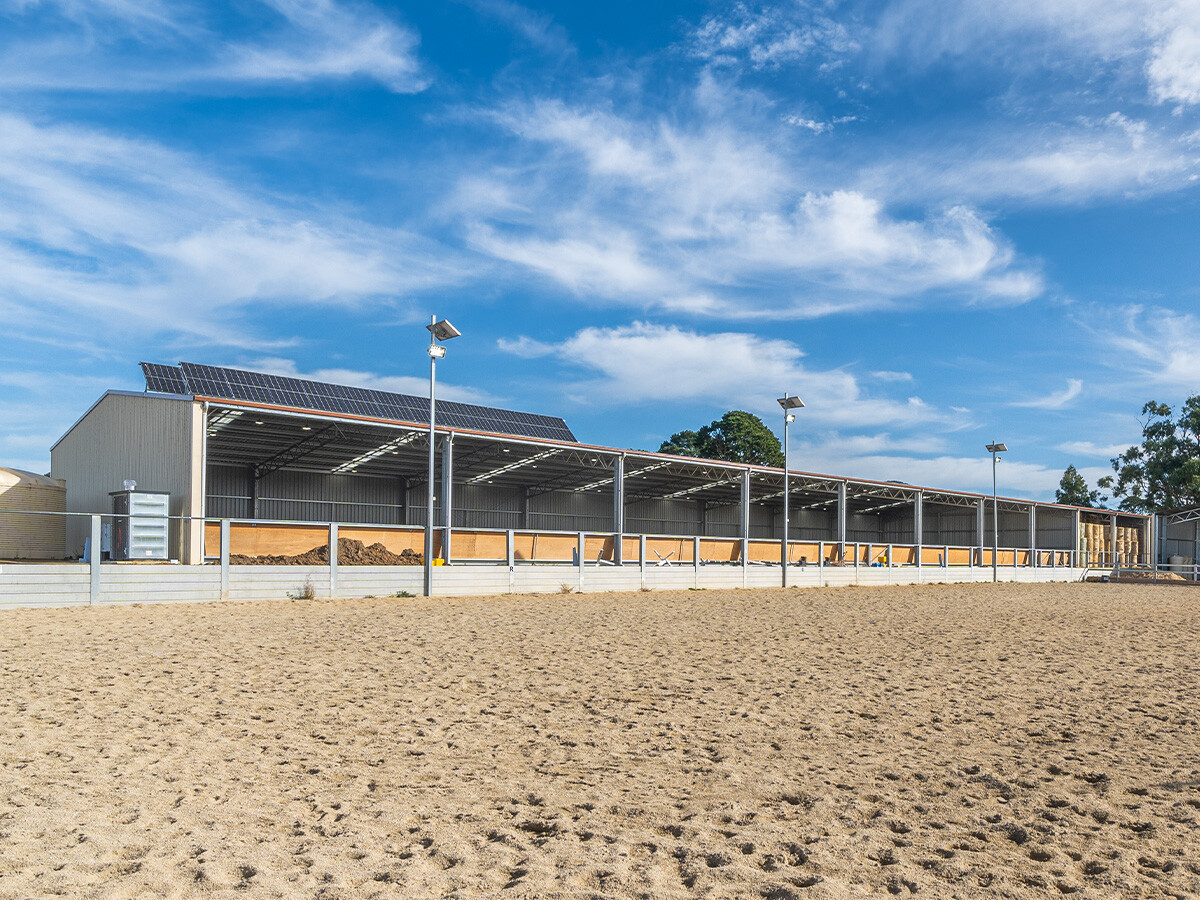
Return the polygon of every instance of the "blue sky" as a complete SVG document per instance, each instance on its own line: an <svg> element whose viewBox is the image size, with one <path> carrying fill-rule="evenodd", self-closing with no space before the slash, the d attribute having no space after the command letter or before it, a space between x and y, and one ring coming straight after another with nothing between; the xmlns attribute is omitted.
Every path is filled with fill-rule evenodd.
<svg viewBox="0 0 1200 900"><path fill-rule="evenodd" d="M424 394L427 315L449 317L463 332L438 370L443 395L563 416L585 442L653 449L674 431L705 424L732 407L752 410L779 426L778 395L798 392L807 402L791 432L793 468L990 491L989 440L1008 441L1001 491L1049 499L1065 466L1075 464L1094 483L1112 455L1140 438L1139 408L1150 398L1174 404L1200 390L1200 11L1194 0L1009 0L741 3L520 4L504 0L421 3L249 0L223 5L147 0L0 0L0 464L47 471L50 446L105 388L141 389L138 360L211 362Z"/></svg>

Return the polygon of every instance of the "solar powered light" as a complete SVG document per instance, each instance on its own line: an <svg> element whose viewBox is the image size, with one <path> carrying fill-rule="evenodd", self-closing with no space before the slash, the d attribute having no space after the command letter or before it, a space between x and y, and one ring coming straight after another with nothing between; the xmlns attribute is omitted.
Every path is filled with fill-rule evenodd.
<svg viewBox="0 0 1200 900"><path fill-rule="evenodd" d="M998 459L998 454L1008 451L1007 445L1002 442L994 442L985 446L986 450L992 454L993 470L993 533L994 538L993 545L993 582L998 581L998 512L996 466Z"/></svg>
<svg viewBox="0 0 1200 900"><path fill-rule="evenodd" d="M424 595L432 596L433 517L435 501L434 490L435 462L435 413L436 409L435 388L435 377L436 361L445 357L446 349L437 343L461 336L461 332L447 320L438 320L435 315L431 315L431 321L427 328L431 335L431 340L427 352L430 359L429 449L427 515L425 530L424 577Z"/></svg>
<svg viewBox="0 0 1200 900"><path fill-rule="evenodd" d="M431 323L427 328L431 333L434 340L445 341L462 335L448 320L436 320L436 317L432 317Z"/></svg>
<svg viewBox="0 0 1200 900"><path fill-rule="evenodd" d="M790 499L788 465L788 426L795 421L795 414L791 411L806 406L800 397L786 394L777 400L784 412L784 533L781 551L782 577L782 586L787 588L788 580L789 546L789 519Z"/></svg>

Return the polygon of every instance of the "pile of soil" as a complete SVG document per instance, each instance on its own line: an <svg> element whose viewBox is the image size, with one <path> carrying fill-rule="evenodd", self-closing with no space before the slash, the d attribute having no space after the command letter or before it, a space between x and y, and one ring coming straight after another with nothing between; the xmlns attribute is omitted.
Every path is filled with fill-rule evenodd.
<svg viewBox="0 0 1200 900"><path fill-rule="evenodd" d="M346 538L338 538L338 564L356 566L423 566L423 555L407 548L397 555L378 542L367 546L362 541ZM329 563L328 545L321 545L303 553L291 556L260 556L230 555L230 565L306 565L323 566Z"/></svg>

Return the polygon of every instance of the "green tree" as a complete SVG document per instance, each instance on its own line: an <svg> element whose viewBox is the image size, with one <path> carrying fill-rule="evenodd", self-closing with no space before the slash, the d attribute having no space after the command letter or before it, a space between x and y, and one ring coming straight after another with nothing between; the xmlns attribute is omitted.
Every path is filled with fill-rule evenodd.
<svg viewBox="0 0 1200 900"><path fill-rule="evenodd" d="M1072 464L1065 470L1056 493L1056 503L1084 507L1099 507L1103 501L1098 490L1089 490L1086 480Z"/></svg>
<svg viewBox="0 0 1200 900"><path fill-rule="evenodd" d="M735 409L697 431L683 431L675 434L661 444L659 451L679 455L781 467L784 463L782 447L778 438L756 415Z"/></svg>
<svg viewBox="0 0 1200 900"><path fill-rule="evenodd" d="M1115 474L1100 478L1099 487L1112 491L1114 498L1120 497L1120 509L1143 513L1166 512L1200 503L1200 394L1188 397L1175 420L1171 406L1153 401L1146 403L1143 408L1143 441L1110 461Z"/></svg>

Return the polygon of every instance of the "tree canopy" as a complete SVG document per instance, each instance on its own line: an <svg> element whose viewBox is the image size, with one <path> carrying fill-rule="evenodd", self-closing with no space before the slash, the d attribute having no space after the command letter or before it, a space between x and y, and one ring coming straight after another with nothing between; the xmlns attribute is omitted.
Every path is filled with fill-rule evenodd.
<svg viewBox="0 0 1200 900"><path fill-rule="evenodd" d="M1143 406L1143 441L1110 461L1115 474L1101 478L1097 484L1120 499L1120 509L1142 513L1161 513L1200 503L1200 393L1186 399L1176 420L1172 407L1152 400Z"/></svg>
<svg viewBox="0 0 1200 900"><path fill-rule="evenodd" d="M678 455L780 467L784 466L784 454L779 440L757 415L734 409L697 431L687 430L676 433L660 445L659 452Z"/></svg>
<svg viewBox="0 0 1200 900"><path fill-rule="evenodd" d="M1099 507L1103 501L1098 490L1089 490L1086 480L1077 470L1074 465L1070 465L1064 472L1059 487L1056 491L1056 503L1082 507Z"/></svg>

